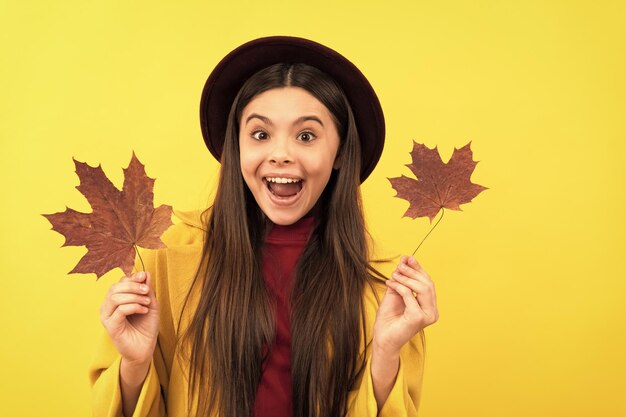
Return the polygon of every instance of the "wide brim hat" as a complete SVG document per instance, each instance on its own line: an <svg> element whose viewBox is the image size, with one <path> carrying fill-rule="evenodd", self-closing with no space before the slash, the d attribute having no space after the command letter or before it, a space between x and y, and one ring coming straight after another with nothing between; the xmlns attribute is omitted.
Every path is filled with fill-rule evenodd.
<svg viewBox="0 0 626 417"><path fill-rule="evenodd" d="M233 102L243 83L257 71L279 62L303 63L316 67L334 78L343 89L353 111L362 151L362 160L360 177L361 183L370 175L381 156L384 144L385 134L384 114L378 98L372 86L360 70L349 60L329 47L305 38L289 36L271 36L254 39L241 45L226 55L213 70L206 81L201 97L200 110L201 129L206 145L213 156L220 162L228 116Z"/></svg>

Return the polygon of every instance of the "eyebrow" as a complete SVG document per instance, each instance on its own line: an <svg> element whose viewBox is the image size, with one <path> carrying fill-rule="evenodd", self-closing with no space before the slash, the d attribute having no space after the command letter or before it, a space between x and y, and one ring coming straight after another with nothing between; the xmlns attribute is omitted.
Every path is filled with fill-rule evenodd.
<svg viewBox="0 0 626 417"><path fill-rule="evenodd" d="M306 115L298 118L294 121L294 125L301 123L305 121L310 120L318 122L322 127L324 127L323 123L317 116L313 115ZM257 113L253 113L248 116L246 120L246 125L252 118L257 118L270 125L270 126L274 126L273 122L268 118Z"/></svg>

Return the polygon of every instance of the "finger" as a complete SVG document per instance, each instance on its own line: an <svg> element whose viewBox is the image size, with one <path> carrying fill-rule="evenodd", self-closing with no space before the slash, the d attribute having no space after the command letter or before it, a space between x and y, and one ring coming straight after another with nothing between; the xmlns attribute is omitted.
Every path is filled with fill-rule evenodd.
<svg viewBox="0 0 626 417"><path fill-rule="evenodd" d="M138 274L142 274L144 272L139 271L127 276L126 275L120 278L119 282L124 282L131 281L140 282L143 280L139 279L142 277Z"/></svg>
<svg viewBox="0 0 626 417"><path fill-rule="evenodd" d="M405 264L401 264L392 274L392 280L396 276L401 276L406 278L411 281L419 283L427 287L434 287L434 283L423 275L421 272L416 271Z"/></svg>
<svg viewBox="0 0 626 417"><path fill-rule="evenodd" d="M403 256L401 261L397 266L396 270L402 272L409 277L415 279L419 279L425 281L431 281L430 277L427 273L421 266L414 257Z"/></svg>
<svg viewBox="0 0 626 417"><path fill-rule="evenodd" d="M146 295L155 303L151 303L151 307L156 306L156 299L155 292L152 286L151 279L149 271L141 271L136 274L135 280L141 283L147 287L147 291Z"/></svg>
<svg viewBox="0 0 626 417"><path fill-rule="evenodd" d="M405 305L405 315L417 320L421 318L426 316L425 312L422 309L413 295L411 289L407 287L399 282L395 281L389 281L389 285L402 297Z"/></svg>
<svg viewBox="0 0 626 417"><path fill-rule="evenodd" d="M107 295L109 297L116 293L128 293L145 294L147 295L150 289L146 284L136 282L128 281L117 283L111 286Z"/></svg>
<svg viewBox="0 0 626 417"><path fill-rule="evenodd" d="M436 304L436 293L434 285L434 282L430 276L422 267L414 256L401 256L401 263L398 268L397 271L402 274L403 270L408 272L402 275L411 275L409 278L415 279L424 283L430 287L432 291L432 296L427 304L418 299L420 305L424 311L437 321L439 316ZM417 271L417 274L408 274L410 270ZM411 269L409 270L405 269L405 265Z"/></svg>
<svg viewBox="0 0 626 417"><path fill-rule="evenodd" d="M149 296L149 286L135 282L125 281L118 283L114 284L110 287L105 299L100 309L101 316L109 317L112 313L116 305L111 304L111 299L115 294L126 293L142 295Z"/></svg>
<svg viewBox="0 0 626 417"><path fill-rule="evenodd" d="M402 263L400 263L396 269L396 271L401 273L409 278L416 280L425 281L428 279L424 276L423 277L423 272L421 271L416 270L406 264Z"/></svg>
<svg viewBox="0 0 626 417"><path fill-rule="evenodd" d="M436 295L434 287L431 283L425 283L421 281L409 278L401 274L394 272L392 275L393 279L405 286L409 288L416 293L416 298L423 311L428 314L429 317L436 317Z"/></svg>
<svg viewBox="0 0 626 417"><path fill-rule="evenodd" d="M126 319L129 316L135 314L144 314L149 311L148 307L135 303L130 304L123 304L117 307L111 316L107 321L111 321L115 323L119 323Z"/></svg>
<svg viewBox="0 0 626 417"><path fill-rule="evenodd" d="M394 281L392 280L386 280L385 283L387 285L387 289L389 293L394 294L400 295L399 294L399 293L393 289L392 284L393 286Z"/></svg>
<svg viewBox="0 0 626 417"><path fill-rule="evenodd" d="M147 272L145 271L140 271L134 274L133 273L132 280L135 282L144 283L147 277Z"/></svg>
<svg viewBox="0 0 626 417"><path fill-rule="evenodd" d="M155 289L153 288L151 274L147 271L144 273L146 274L145 285L147 285L149 290L147 295L151 298L150 299L156 302L156 298Z"/></svg>
<svg viewBox="0 0 626 417"><path fill-rule="evenodd" d="M414 256L408 256L406 261L407 265L408 265L417 270L421 269L421 266Z"/></svg>
<svg viewBox="0 0 626 417"><path fill-rule="evenodd" d="M148 286L149 292L150 293L152 294L154 292L152 286L152 281L151 279L150 274L147 270L144 274L144 284Z"/></svg>
<svg viewBox="0 0 626 417"><path fill-rule="evenodd" d="M129 276L122 276L118 283L112 285L110 286L106 296L107 298L116 293L124 292L139 293L145 293L150 289L144 286L141 286L141 283L137 284L128 284L134 282L141 281L141 277L139 272L134 273Z"/></svg>
<svg viewBox="0 0 626 417"><path fill-rule="evenodd" d="M433 286L429 283L422 280L413 278L405 274L401 271L395 270L391 275L392 279L400 282L404 285L407 286L417 293L425 293L429 292L433 290Z"/></svg>
<svg viewBox="0 0 626 417"><path fill-rule="evenodd" d="M106 301L102 306L101 311L101 318L104 320L108 319L113 313L118 306L125 304L130 304L135 303L147 306L149 306L151 302L151 298L145 295L141 295L130 293L116 293L109 297Z"/></svg>
<svg viewBox="0 0 626 417"><path fill-rule="evenodd" d="M419 262L412 256L411 257L407 257L407 265L420 272L421 272L424 277L432 281L432 279L429 274L425 271Z"/></svg>

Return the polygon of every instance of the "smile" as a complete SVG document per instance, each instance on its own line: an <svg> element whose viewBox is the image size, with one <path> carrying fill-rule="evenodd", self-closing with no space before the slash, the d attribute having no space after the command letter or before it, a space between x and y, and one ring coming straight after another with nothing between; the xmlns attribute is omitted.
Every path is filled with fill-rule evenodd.
<svg viewBox="0 0 626 417"><path fill-rule="evenodd" d="M292 205L298 201L302 194L302 191L304 187L304 182L301 178L293 177L281 177L273 176L271 177L264 177L263 180L266 186L270 200L277 205L282 206L288 206Z"/></svg>

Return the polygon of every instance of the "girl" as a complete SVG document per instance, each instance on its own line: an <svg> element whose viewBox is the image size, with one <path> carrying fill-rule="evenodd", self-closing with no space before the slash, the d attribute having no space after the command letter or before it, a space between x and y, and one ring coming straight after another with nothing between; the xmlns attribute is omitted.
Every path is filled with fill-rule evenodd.
<svg viewBox="0 0 626 417"><path fill-rule="evenodd" d="M424 328L438 320L434 283L413 257L402 257L389 281L373 267L362 213L359 186L378 162L384 140L384 119L379 102L369 82L349 60L327 47L303 38L276 36L253 40L232 51L216 66L206 83L201 100L201 120L204 139L211 153L222 163L214 205L201 212L175 212L182 221L162 235L168 249L144 252L145 272L138 272L112 285L100 310L105 332L90 370L94 416L156 417L161 416L295 416L417 416L424 364Z"/></svg>

